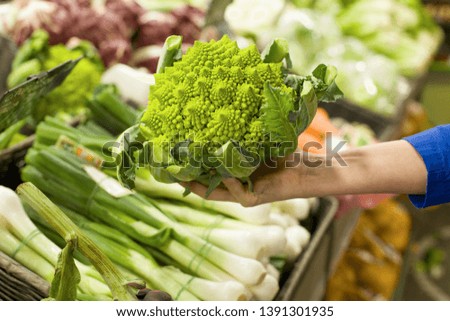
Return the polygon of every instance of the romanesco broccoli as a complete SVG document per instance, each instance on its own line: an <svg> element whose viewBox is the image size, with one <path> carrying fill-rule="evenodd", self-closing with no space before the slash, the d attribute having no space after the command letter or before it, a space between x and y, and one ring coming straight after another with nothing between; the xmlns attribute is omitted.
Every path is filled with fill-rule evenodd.
<svg viewBox="0 0 450 321"><path fill-rule="evenodd" d="M197 41L182 56L181 51L181 37L172 36L167 39L165 46L166 53L161 57L154 83L150 90L148 107L139 124L128 131L133 137L120 145L118 150L119 160L135 158L126 146L133 146L133 139L144 143L145 150L149 151L148 165L156 179L167 182L197 180L204 182L212 189L218 185L222 177L232 176L247 180L251 174L267 156L284 156L294 151L297 145L297 137L311 121L316 111L318 100L332 101L340 97L341 93L334 83L336 72L334 68L321 65L308 77L289 75L286 68L290 62L286 42L278 38L261 54L254 44L242 49L226 35L217 41L203 42ZM118 175L125 185L133 186L133 174L119 164Z"/></svg>
<svg viewBox="0 0 450 321"><path fill-rule="evenodd" d="M254 44L242 50L238 48L237 44L225 36L219 41L212 41L208 43L196 42L181 59L156 77L156 83L151 89L148 108L142 119L141 129L147 139L152 140L162 135L170 137L177 137L174 142L188 139L204 142L212 142L217 149L231 139L247 145L252 144L254 138L264 139L263 135L256 136L251 134L256 126L247 126L259 120L260 114L260 106L264 100L263 93L264 84L268 82L294 98L294 90L284 84L283 79L282 63L266 63L262 61L261 56Z"/></svg>

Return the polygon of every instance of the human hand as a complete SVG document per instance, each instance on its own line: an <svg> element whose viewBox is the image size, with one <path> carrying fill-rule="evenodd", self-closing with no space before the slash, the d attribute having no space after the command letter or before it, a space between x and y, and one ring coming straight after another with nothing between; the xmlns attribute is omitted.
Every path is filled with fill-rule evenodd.
<svg viewBox="0 0 450 321"><path fill-rule="evenodd" d="M244 206L248 207L271 202L300 197L306 197L307 193L306 185L301 183L303 179L309 174L309 168L317 167L320 156L314 156L316 160L312 160L311 157L305 158L303 152L297 152L292 154L287 158L283 158L271 163L262 164L250 178L253 185L253 190L251 191L248 184L243 184L239 179L233 178L223 178L223 187L219 186L207 197L209 200L238 202ZM204 198L206 198L207 187L200 183L196 182L186 182L181 185L189 188L192 192Z"/></svg>

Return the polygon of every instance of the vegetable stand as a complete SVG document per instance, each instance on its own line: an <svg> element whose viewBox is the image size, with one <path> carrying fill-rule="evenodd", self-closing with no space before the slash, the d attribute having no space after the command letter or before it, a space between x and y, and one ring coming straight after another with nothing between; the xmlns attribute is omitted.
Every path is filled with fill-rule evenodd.
<svg viewBox="0 0 450 321"><path fill-rule="evenodd" d="M295 141L312 120L316 107L316 98L324 97L330 101L340 97L339 89L335 91L334 78L336 74L333 69L321 65L306 77L291 74L288 80L282 78L290 68L291 58L304 57L295 49L296 57L288 54L283 40L276 40L262 53L263 63L259 63L261 46L250 46L240 54L241 47L250 44L237 33L232 21L225 21L227 8L231 1L212 1L205 19L204 31L218 41L212 42L203 48L198 43L188 51L187 63L181 60L181 53L186 49L179 38L170 36L163 47L160 40L156 47L139 37L148 36L149 26L142 26L143 33L137 37L121 36L126 43L126 48L108 48L126 54L120 58L134 66L150 66L150 70L157 72L151 80L153 90L150 94L150 104L145 112L141 106L135 106L131 109L119 99L119 90L110 84L101 84L91 93L91 88L86 91L87 97L79 97L85 106L77 110L89 111L82 115L80 128L69 129L59 118L43 117L36 118L37 132L20 143L0 152L0 163L6 176L0 176L15 188L22 179L34 183L73 220L83 225L94 239L104 240L105 234L99 235L89 230L88 225L101 223L106 232L111 227L101 212L108 212L109 220L120 226L119 231L111 232L115 239L104 241L104 251L111 254L112 260L120 261L112 248L128 257L139 254L143 245L160 262L178 263L182 273L169 269L162 269L181 283L187 280L192 263L167 249L167 240L185 247L205 260L210 260L202 250L215 236L222 247L232 248L216 235L212 237L207 225L191 226L189 215L204 207L197 201L184 203L177 211L184 208L187 214L175 212L173 207L184 201L182 196L164 198L169 194L163 195L161 204L153 187L145 182L147 173L143 171L132 172L127 168L118 168L119 180L128 187L134 186L136 191L143 194L135 199L131 197L119 205L107 194L88 192L92 188L102 190L100 180L117 176L114 170L97 171L104 162L111 162L111 150L102 150L105 142L113 142L117 135L125 131L115 143L121 145L112 153L136 162L134 150L123 148L127 144L132 147L140 145L156 147L156 153L152 154L150 172L158 181L171 182L198 179L210 187L209 192L220 183L221 178L231 175L246 181L255 168L249 153L244 148L232 153L236 142L242 141L249 148L255 139L261 139L261 130L277 135L280 141ZM296 259L286 264L279 280L279 290L273 300L322 300L329 276L333 274L339 259L347 247L352 233L361 213L361 208L354 207L342 213L340 198L318 198L318 205L306 221L301 221L311 235L309 241ZM425 75L420 74L404 88L402 99L396 102L393 114L379 113L358 102L344 100L323 102L319 107L323 107L331 119L341 119L351 124L356 123L368 126L378 141L384 141L397 137L401 120L410 101L420 95ZM47 297L48 283L35 275L22 272L32 280L24 282L33 288L38 284L38 290L26 290L28 296L11 296L10 291L0 298L8 300L37 299ZM196 154L190 152L190 143L202 144L205 137L214 144L208 145L208 154L216 157L216 164L201 163L203 172L195 170ZM0 75L0 87L5 84L9 66L6 62L14 57L14 48L10 47L5 52L3 43L0 53L1 58ZM174 12L164 16L169 21L180 19L190 25L200 12L191 8L187 13ZM0 260L1 273L0 282L16 284L12 280L18 275L8 262ZM210 61L207 69L196 65L212 57L209 51L218 46L226 47L222 58ZM291 8L293 12L285 12L274 29L280 31L283 21L295 21L302 10ZM252 166L243 171L229 166L227 157L237 157ZM177 131L181 139L174 141L176 148L168 152L160 142L167 138L168 133L172 137ZM157 209L151 219L142 221L138 216L129 216L125 209L128 205L133 215L148 211L153 205ZM110 51L101 51L106 67L118 62L111 59ZM187 35L188 43L201 35L198 25ZM146 233L166 251L151 247L150 241L142 242ZM136 38L143 47L130 55L130 45ZM228 105L245 106L236 115L223 107ZM393 69L391 63L386 63L386 83L390 83ZM189 134L191 127L202 130L203 137L194 137ZM141 271L130 263L125 268L133 276ZM232 44L229 38L219 39L219 34L229 34L232 41L236 36L239 46ZM295 127L287 136L287 130L292 124L282 121L288 118L290 122L296 117ZM243 277L223 262L215 262L229 269L227 273L235 273L237 278ZM323 22L323 16L307 13L306 17ZM267 102L262 109L265 116L259 118L258 109L261 101ZM71 176L80 178L86 185L81 189ZM180 223L190 231L172 232ZM152 52L149 65L146 56L142 59L141 54L148 50ZM228 74L236 76L230 87L225 80ZM281 155L289 150L278 143L277 150ZM133 125L142 115L139 134ZM360 46L346 39L345 43L354 49ZM60 50L67 52L67 48L55 46L53 55ZM32 38L42 41L46 36L32 34ZM252 124L253 131L246 132L245 123ZM183 242L186 235L195 235L190 242ZM17 72L12 79L21 82L21 74ZM286 110L290 110L294 102L296 110L287 116ZM129 89L124 97L133 97L133 89ZM39 227L51 234L44 223L40 222ZM264 158L265 150L256 149L259 156ZM375 66L383 61L371 56ZM267 266L276 265L275 261L263 261ZM273 1L274 12L278 10L277 3L285 1ZM109 109L101 104L112 102L113 108ZM86 162L98 168L86 170ZM164 55L157 66L155 56ZM279 86L275 91L267 79ZM60 191L71 191L72 199ZM124 244L132 247L137 253L128 251ZM113 7L105 8L108 14L113 14ZM210 119L211 126L206 129L206 118ZM168 220L157 215L169 213ZM141 84L140 88L148 89L149 83ZM203 97L209 97L214 103L203 101ZM169 119L168 123L161 124L161 119ZM287 43L297 45L295 38ZM156 166L160 159L168 161ZM57 243L58 238L51 239L62 248L61 243ZM302 39L309 39L309 30ZM95 43L102 50L108 47ZM83 50L89 48L86 44L79 47ZM178 106L189 105L184 111ZM66 151L75 155L70 156L63 155ZM40 52L48 59L46 50ZM273 113L275 107L279 108L278 114ZM55 167L60 176L53 174ZM55 40L55 34L51 34L49 38ZM312 58L309 63L320 61ZM139 25L147 20L139 19ZM21 35L19 27L15 35ZM142 97L148 96L144 89ZM272 209L281 210L272 204ZM86 214L94 217L79 217ZM229 276L219 273L224 279ZM221 65L212 69L213 64ZM213 206L208 210L218 210ZM296 65L297 71L303 68ZM279 121L276 127L273 120ZM149 196L151 201L143 200ZM94 52L88 50L88 56ZM105 17L105 22L112 17ZM262 35L255 34L255 39ZM243 68L236 68L235 63ZM226 261L223 256L219 261ZM281 221L280 217L272 219ZM123 222L131 223L130 227ZM254 298L260 298L257 293Z"/></svg>
<svg viewBox="0 0 450 321"><path fill-rule="evenodd" d="M311 214L311 219L308 225L311 229L312 235L311 240L302 253L287 271L283 275L281 279L281 287L275 299L276 300L321 300L325 291L327 276L330 272L329 260L333 245L332 230L332 224L337 206L337 200L330 197L320 199L319 205L315 212ZM47 297L49 288L48 282L24 267L9 257L0 252L0 282L4 285L3 292L0 292L0 300L40 300ZM21 291L17 291L20 287Z"/></svg>
<svg viewBox="0 0 450 321"><path fill-rule="evenodd" d="M286 281L282 286L275 300L308 300L317 301L322 299L326 287L326 283L332 267L330 263L330 259L333 253L333 247L336 241L333 237L333 222L337 208L337 200L333 198L323 198L320 203L317 227L308 246L295 263L293 268L286 277Z"/></svg>

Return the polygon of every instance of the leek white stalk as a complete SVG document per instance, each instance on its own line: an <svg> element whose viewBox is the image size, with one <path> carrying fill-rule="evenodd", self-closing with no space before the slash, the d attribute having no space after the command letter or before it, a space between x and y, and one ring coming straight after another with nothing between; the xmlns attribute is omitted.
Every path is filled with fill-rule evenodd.
<svg viewBox="0 0 450 321"><path fill-rule="evenodd" d="M217 228L232 229L249 231L259 240L264 243L264 255L269 256L279 254L283 251L286 243L285 231L281 226L273 225L254 225L249 223L243 222L220 215L209 213L203 210L181 205L178 203L173 204L166 201L158 201L157 206L164 212L174 217L177 221L189 224L189 225L198 226L206 228L213 226Z"/></svg>
<svg viewBox="0 0 450 321"><path fill-rule="evenodd" d="M175 268L169 266L162 269L171 277L185 286L189 290L197 295L201 300L218 301L246 301L250 299L251 293L240 283L236 281L225 281L219 282L211 281L199 278L186 274Z"/></svg>
<svg viewBox="0 0 450 321"><path fill-rule="evenodd" d="M307 218L311 210L312 203L314 199L300 198L291 199L272 203L272 207L278 210L282 213L288 214L297 220L301 221Z"/></svg>
<svg viewBox="0 0 450 321"><path fill-rule="evenodd" d="M20 199L14 191L4 186L0 186L0 193L2 201L0 211L0 215L7 221L14 234L21 239L28 239L27 244L43 257L48 260L51 264L56 265L57 259L61 249L43 235L29 218L22 205Z"/></svg>
<svg viewBox="0 0 450 321"><path fill-rule="evenodd" d="M269 274L273 277L279 281L280 279L280 271L273 266L272 264L268 263L266 264L265 265L266 269L268 273Z"/></svg>
<svg viewBox="0 0 450 321"><path fill-rule="evenodd" d="M46 260L27 246L25 245L13 235L8 230L5 225L6 222L0 217L0 251L1 251L21 264L44 279L49 282L53 279L54 271L54 266L52 265Z"/></svg>
<svg viewBox="0 0 450 321"><path fill-rule="evenodd" d="M278 225L284 228L288 228L289 226L293 226L298 225L298 221L293 217L287 214L275 210L270 213L270 224L274 225Z"/></svg>
<svg viewBox="0 0 450 321"><path fill-rule="evenodd" d="M270 301L274 299L279 290L279 283L277 279L271 275L267 274L261 283L249 287L249 290L252 292L254 301L255 300L264 301Z"/></svg>
<svg viewBox="0 0 450 321"><path fill-rule="evenodd" d="M286 229L286 236L287 240L286 247L284 251L290 261L295 260L302 251L309 241L310 237L310 233L303 227L299 225L295 226L292 226Z"/></svg>
<svg viewBox="0 0 450 321"><path fill-rule="evenodd" d="M263 256L266 243L256 236L256 234L248 230L242 230L218 228L210 228L198 226L195 226L183 223L182 225L198 236L206 240L227 251L241 256L258 260Z"/></svg>

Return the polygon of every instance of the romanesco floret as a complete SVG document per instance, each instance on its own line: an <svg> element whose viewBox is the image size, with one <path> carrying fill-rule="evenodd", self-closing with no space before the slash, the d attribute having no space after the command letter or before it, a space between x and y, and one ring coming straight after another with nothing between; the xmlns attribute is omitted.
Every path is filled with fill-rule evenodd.
<svg viewBox="0 0 450 321"><path fill-rule="evenodd" d="M157 75L155 85L151 87L148 108L141 122L142 132L150 142L163 135L175 143L180 140L190 139L194 141L208 142L218 147L232 139L246 145L245 140L264 139L262 127L258 126L260 133L255 137L255 128L246 125L259 117L260 107L264 100L262 93L265 82L269 82L272 86L281 88L285 92L293 91L283 83L282 63L266 63L262 61L261 56L256 46L252 45L244 49L239 49L235 42L225 36L220 40L206 43L197 41L183 56L181 60L166 68L163 73Z"/></svg>

